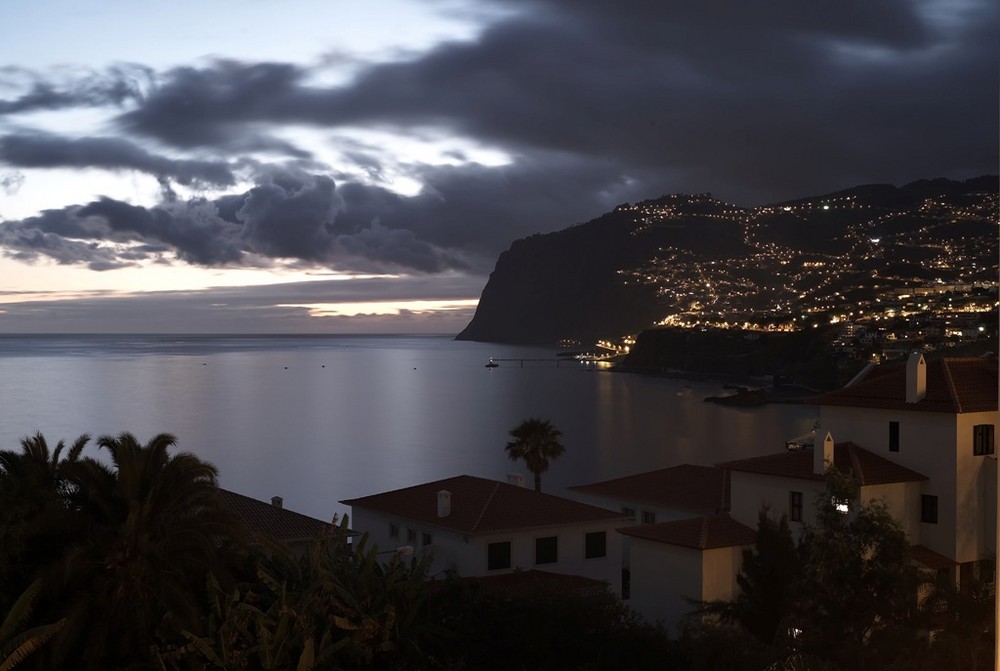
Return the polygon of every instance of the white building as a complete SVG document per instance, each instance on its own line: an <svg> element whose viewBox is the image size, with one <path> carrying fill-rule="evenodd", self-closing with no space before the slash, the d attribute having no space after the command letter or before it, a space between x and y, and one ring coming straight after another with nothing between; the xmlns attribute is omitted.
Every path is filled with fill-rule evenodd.
<svg viewBox="0 0 1000 671"><path fill-rule="evenodd" d="M997 358L946 358L928 362L918 352L910 356L905 366L873 369L863 380L819 398L822 430L838 441L850 441L887 460L927 477L915 488L908 489L904 498L889 502L914 545L920 545L961 565L964 570L995 553L997 463L995 459L995 438L998 404Z"/></svg>
<svg viewBox="0 0 1000 671"><path fill-rule="evenodd" d="M724 515L712 516L628 527L619 530L630 542L631 565L630 570L630 607L650 622L661 622L675 633L682 619L695 608L693 601L733 600L738 592L736 577L741 567L743 550L752 547L756 538L756 530Z"/></svg>
<svg viewBox="0 0 1000 671"><path fill-rule="evenodd" d="M675 483L673 492L649 493L638 482L654 487L655 475L633 476L633 492L622 486L629 478L573 488L580 493L598 495L622 508L653 511L669 520L619 530L630 542L630 605L649 620L660 620L673 629L693 608L688 600L733 599L737 593L735 577L740 568L742 550L753 545L759 511L765 506L774 518L786 514L795 533L814 520L816 498L825 490L823 476L830 464L858 479L861 501L881 500L902 524L913 547L914 560L930 570L951 571L957 580L995 553L997 463L995 457L998 393L996 358L952 358L927 362L917 353L903 366L875 366L844 388L819 397L821 439L812 450L790 451L718 464L727 477L705 473L700 477L728 484L728 499L711 498L728 502L729 516L705 509L704 494ZM678 520L675 513L703 508L701 515ZM656 476L668 483L670 469Z"/></svg>
<svg viewBox="0 0 1000 671"><path fill-rule="evenodd" d="M351 526L356 531L368 534L370 541L386 551L411 545L418 552L433 553L432 575L452 570L461 577L499 575L521 569L582 576L607 582L616 595L621 593L621 544L614 530L625 522L623 514L501 482L469 476L457 477L340 502L351 507Z"/></svg>

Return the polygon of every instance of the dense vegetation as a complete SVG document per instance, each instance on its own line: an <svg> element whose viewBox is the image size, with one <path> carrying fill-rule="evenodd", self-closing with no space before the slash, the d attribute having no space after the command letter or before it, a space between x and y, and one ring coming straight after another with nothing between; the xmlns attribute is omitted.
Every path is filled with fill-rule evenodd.
<svg viewBox="0 0 1000 671"><path fill-rule="evenodd" d="M702 605L678 640L669 640L661 628L642 622L607 589L569 589L546 583L507 584L457 578L427 580L428 560L382 554L363 537L352 538L344 519L299 556L271 540L250 534L224 509L213 467L190 453L173 453L174 437L160 434L144 445L125 433L96 440L110 463L83 454L88 437L51 449L41 434L23 440L20 449L0 453L0 669L165 670L485 669L983 669L992 664L990 626L993 600L988 585L971 579L960 592L948 580L925 584L926 598L919 607L914 597L920 576L912 566L904 533L879 503L857 505L856 488L847 478L831 477L827 495L818 501L817 521L794 543L786 522L761 514L756 548L746 551L735 601ZM855 501L851 514L840 513L836 501ZM932 624L940 632L932 643L925 634Z"/></svg>
<svg viewBox="0 0 1000 671"><path fill-rule="evenodd" d="M186 452L172 453L174 437L160 434L144 445L128 433L96 440L110 463L82 454L90 439L84 435L67 450L63 442L51 449L41 434L24 440L20 449L0 452L0 669L184 669L386 669L659 668L670 656L668 641L659 629L635 620L607 589L585 592L534 588L525 593L491 590L455 578L427 581L427 561L380 553L363 538L350 538L346 518L300 557L269 539L251 535L225 509L213 466Z"/></svg>
<svg viewBox="0 0 1000 671"><path fill-rule="evenodd" d="M817 502L815 523L807 527L795 543L786 518L772 519L765 510L760 512L756 548L744 552L742 568L737 578L741 590L734 601L703 604L702 612L715 616L714 624L701 623L687 631L687 648L700 669L889 669L894 670L993 669L993 599L986 582L976 575L963 576L962 590L957 589L953 576L919 570L914 564L905 532L880 501L860 502L858 485L848 476L834 471L828 474L826 491Z"/></svg>

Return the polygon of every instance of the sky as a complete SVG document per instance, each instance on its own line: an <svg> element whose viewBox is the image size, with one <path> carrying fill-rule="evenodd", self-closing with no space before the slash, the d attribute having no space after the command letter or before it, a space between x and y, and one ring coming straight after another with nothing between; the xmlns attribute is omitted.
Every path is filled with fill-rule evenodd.
<svg viewBox="0 0 1000 671"><path fill-rule="evenodd" d="M37 0L5 7L0 38L0 333L93 332L236 333L458 333L468 322L499 255L519 238L580 224L622 204L673 193L702 193L748 207L873 183L904 184L924 177L962 179L999 172L1000 4L993 0L844 0L832 4L791 0L365 0L174 0L163 4L130 0Z"/></svg>

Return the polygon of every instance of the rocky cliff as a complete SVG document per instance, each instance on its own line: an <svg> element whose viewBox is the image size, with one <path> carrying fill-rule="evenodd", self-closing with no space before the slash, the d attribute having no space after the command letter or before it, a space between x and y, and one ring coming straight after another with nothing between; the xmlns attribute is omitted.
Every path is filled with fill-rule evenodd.
<svg viewBox="0 0 1000 671"><path fill-rule="evenodd" d="M902 187L871 185L746 210L714 199L708 194L667 196L635 204L625 204L594 220L562 231L517 240L499 259L482 294L476 314L458 339L518 343L590 342L639 332L660 323L681 325L735 322L772 323L846 301L871 301L877 293L928 282L996 282L997 236L997 177L984 177L960 182L943 179L923 180Z"/></svg>

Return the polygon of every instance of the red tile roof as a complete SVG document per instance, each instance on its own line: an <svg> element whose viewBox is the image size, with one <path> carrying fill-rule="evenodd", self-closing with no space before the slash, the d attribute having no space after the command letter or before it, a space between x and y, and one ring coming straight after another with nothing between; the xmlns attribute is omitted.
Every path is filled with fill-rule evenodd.
<svg viewBox="0 0 1000 671"><path fill-rule="evenodd" d="M459 476L442 480L369 496L341 501L342 504L368 509L467 534L486 533L575 523L624 520L624 516L620 513L497 481L470 476ZM437 492L445 490L451 493L451 513L446 517L437 517Z"/></svg>
<svg viewBox="0 0 1000 671"><path fill-rule="evenodd" d="M926 365L926 396L916 403L907 403L905 390L906 366L889 367L877 366L859 382L816 398L814 402L820 405L952 413L984 412L998 410L998 366L996 357L975 358L946 358L928 361Z"/></svg>
<svg viewBox="0 0 1000 671"><path fill-rule="evenodd" d="M572 491L611 498L625 502L686 510L703 514L715 514L729 510L729 492L728 471L714 467L683 464L677 466L590 484L570 487Z"/></svg>
<svg viewBox="0 0 1000 671"><path fill-rule="evenodd" d="M699 550L704 550L728 547L752 545L756 540L756 531L732 519L727 515L717 515L706 517L627 527L618 530L622 535Z"/></svg>
<svg viewBox="0 0 1000 671"><path fill-rule="evenodd" d="M933 570L952 568L960 563L920 545L913 545L911 551L913 560L926 567Z"/></svg>
<svg viewBox="0 0 1000 671"><path fill-rule="evenodd" d="M842 472L852 474L862 486L928 480L926 476L868 451L850 442L836 444L834 448L834 466ZM755 473L800 479L822 480L822 476L814 473L814 450L800 450L720 463L718 467L736 471ZM822 449L822 443L818 443L814 449Z"/></svg>
<svg viewBox="0 0 1000 671"><path fill-rule="evenodd" d="M331 524L299 513L272 505L228 490L220 489L226 508L234 515L243 522L248 531L263 534L274 540L285 543L312 540L331 529Z"/></svg>

